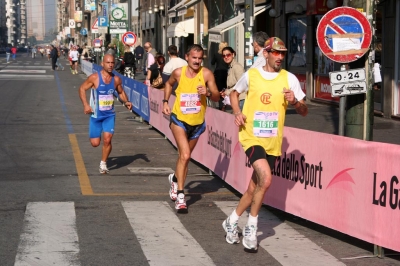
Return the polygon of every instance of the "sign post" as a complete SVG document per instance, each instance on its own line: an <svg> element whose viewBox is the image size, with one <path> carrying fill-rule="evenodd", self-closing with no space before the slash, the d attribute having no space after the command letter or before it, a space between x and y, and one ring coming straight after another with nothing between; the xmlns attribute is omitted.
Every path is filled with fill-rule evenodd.
<svg viewBox="0 0 400 266"><path fill-rule="evenodd" d="M317 43L323 54L333 61L343 63L341 70L344 75L348 68L346 64L353 62L361 58L369 49L372 38L372 33L371 26L367 18L359 11L353 8L344 6L333 9L324 15L319 22L317 29ZM331 80L332 92L332 97L340 96L339 109L339 135L344 135L345 107L346 103L346 99L344 95L348 95L358 93L366 93L366 82L354 84L336 83ZM346 76L349 74L346 72ZM364 76L365 78L365 69Z"/></svg>

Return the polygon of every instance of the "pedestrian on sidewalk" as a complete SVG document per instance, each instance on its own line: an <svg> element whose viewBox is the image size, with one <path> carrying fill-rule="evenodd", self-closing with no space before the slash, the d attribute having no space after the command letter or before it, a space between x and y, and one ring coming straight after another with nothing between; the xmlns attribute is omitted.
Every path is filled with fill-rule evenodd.
<svg viewBox="0 0 400 266"><path fill-rule="evenodd" d="M17 48L14 46L12 46L11 51L13 60L17 60L16 59Z"/></svg>
<svg viewBox="0 0 400 266"><path fill-rule="evenodd" d="M31 51L32 55L32 58L35 58L36 56L36 51L37 53L36 47L32 47Z"/></svg>
<svg viewBox="0 0 400 266"><path fill-rule="evenodd" d="M84 107L84 114L91 114L89 125L89 134L91 145L94 147L99 147L101 140L101 135L103 135L103 144L102 155L99 168L99 173L104 174L110 173L106 163L112 149L111 141L114 133L115 120L114 99L114 93L117 92L120 100L124 103L125 107L131 110L132 108L132 103L128 101L128 98L122 87L122 82L120 78L112 73L115 64L115 60L114 56L110 54L106 54L103 58L102 65L102 70L89 76L79 88L79 95ZM86 95L86 91L91 89L91 94L90 103L87 102Z"/></svg>
<svg viewBox="0 0 400 266"><path fill-rule="evenodd" d="M187 213L187 207L184 192L184 187L188 169L188 165L192 152L195 147L200 136L205 131L206 125L205 126L206 97L208 97L213 101L218 101L220 96L215 81L213 74L210 70L202 66L204 51L201 45L195 44L189 47L185 56L188 65L174 70L165 85L163 105L163 114L170 115L170 127L178 148L178 158L175 173L169 175L168 179L170 184L170 196L171 200L175 201L175 209L179 212ZM176 91L176 99L171 112L168 101L172 92L172 88L177 81L179 83Z"/></svg>
<svg viewBox="0 0 400 266"><path fill-rule="evenodd" d="M56 64L58 55L57 50L52 44L50 47L50 57L52 66L52 70L55 71L56 69Z"/></svg>
<svg viewBox="0 0 400 266"><path fill-rule="evenodd" d="M11 49L8 45L6 48L6 62L9 63L11 53Z"/></svg>
<svg viewBox="0 0 400 266"><path fill-rule="evenodd" d="M235 123L239 128L239 139L251 165L254 171L246 192L242 196L237 207L222 225L226 233L226 240L229 244L240 243L237 225L240 217L249 206L250 212L243 234L243 244L246 249L257 250L258 246L257 237L258 214L263 200L272 180L272 175L271 171L274 167L276 158L281 155L281 148L283 137L283 129L287 104L291 104L299 115L306 116L309 110L304 101L305 95L296 76L282 68L283 61L287 52L284 42L277 37L271 37L265 42L263 53L266 62L265 66L251 69L245 73L245 77L238 82L230 95L230 100L235 118ZM240 112L238 95L245 91L247 94L242 113Z"/></svg>
<svg viewBox="0 0 400 266"><path fill-rule="evenodd" d="M145 52L143 47L139 44L138 45L135 49L134 52L135 57L137 61L136 63L137 69L142 70L143 60L144 52Z"/></svg>

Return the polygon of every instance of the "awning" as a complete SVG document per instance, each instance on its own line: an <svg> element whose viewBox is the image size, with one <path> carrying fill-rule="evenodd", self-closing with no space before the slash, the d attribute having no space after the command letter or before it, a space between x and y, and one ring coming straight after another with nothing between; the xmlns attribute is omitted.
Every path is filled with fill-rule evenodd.
<svg viewBox="0 0 400 266"><path fill-rule="evenodd" d="M180 22L171 24L167 29L167 37L171 38L174 37L187 37L189 33L190 34L194 34L194 18L191 18Z"/></svg>
<svg viewBox="0 0 400 266"><path fill-rule="evenodd" d="M240 13L239 15L212 28L208 30L209 36L209 41L217 42L217 43L221 42L221 34L224 32L241 24L244 22L244 13ZM260 14L271 7L271 4L268 5L260 6L254 8L254 17Z"/></svg>
<svg viewBox="0 0 400 266"><path fill-rule="evenodd" d="M182 1L173 7L168 10L168 16L170 17L174 17L177 15L179 16L183 14L186 14L186 10L201 1L199 0L182 0Z"/></svg>
<svg viewBox="0 0 400 266"><path fill-rule="evenodd" d="M168 8L168 13L176 12L177 8L178 8L184 4L187 0L183 0L177 4L169 9Z"/></svg>

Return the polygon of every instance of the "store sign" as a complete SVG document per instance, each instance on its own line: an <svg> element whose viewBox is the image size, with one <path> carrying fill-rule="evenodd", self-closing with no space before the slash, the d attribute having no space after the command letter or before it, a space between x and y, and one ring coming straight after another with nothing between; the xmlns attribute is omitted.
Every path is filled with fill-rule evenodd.
<svg viewBox="0 0 400 266"><path fill-rule="evenodd" d="M110 33L125 33L127 30L127 24L128 24L126 20L111 20L110 23Z"/></svg>
<svg viewBox="0 0 400 266"><path fill-rule="evenodd" d="M307 0L307 15L324 14L329 11L327 4L328 1L312 0ZM343 0L338 0L335 2L337 2L336 6L342 6Z"/></svg>
<svg viewBox="0 0 400 266"><path fill-rule="evenodd" d="M95 1L89 0L85 0L85 11L95 11L96 9Z"/></svg>
<svg viewBox="0 0 400 266"><path fill-rule="evenodd" d="M80 11L75 11L74 16L75 23L76 22L82 22L82 11L78 10Z"/></svg>
<svg viewBox="0 0 400 266"><path fill-rule="evenodd" d="M209 41L211 42L220 43L221 41L221 35L219 34L215 34L209 33Z"/></svg>

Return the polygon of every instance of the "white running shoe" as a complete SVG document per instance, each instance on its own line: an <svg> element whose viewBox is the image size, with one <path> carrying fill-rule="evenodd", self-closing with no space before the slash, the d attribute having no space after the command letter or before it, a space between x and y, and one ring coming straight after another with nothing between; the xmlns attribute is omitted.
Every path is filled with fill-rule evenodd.
<svg viewBox="0 0 400 266"><path fill-rule="evenodd" d="M187 207L185 197L186 196L182 193L179 193L175 202L175 209L176 209L178 213L187 213Z"/></svg>
<svg viewBox="0 0 400 266"><path fill-rule="evenodd" d="M253 225L246 225L244 231L244 235L242 243L245 248L251 250L257 250L258 246L257 239L257 227Z"/></svg>
<svg viewBox="0 0 400 266"><path fill-rule="evenodd" d="M223 227L226 233L226 239L227 243L232 244L240 243L240 238L239 238L237 226L238 224L237 222L233 223L230 223L230 218L228 215L228 217L222 224Z"/></svg>
<svg viewBox="0 0 400 266"><path fill-rule="evenodd" d="M176 201L177 197L177 182L173 182L173 179L174 173L168 176L169 184L170 182L170 187L169 194L172 201Z"/></svg>
<svg viewBox="0 0 400 266"><path fill-rule="evenodd" d="M109 172L109 171L105 162L100 162L99 171L101 174L108 174Z"/></svg>

